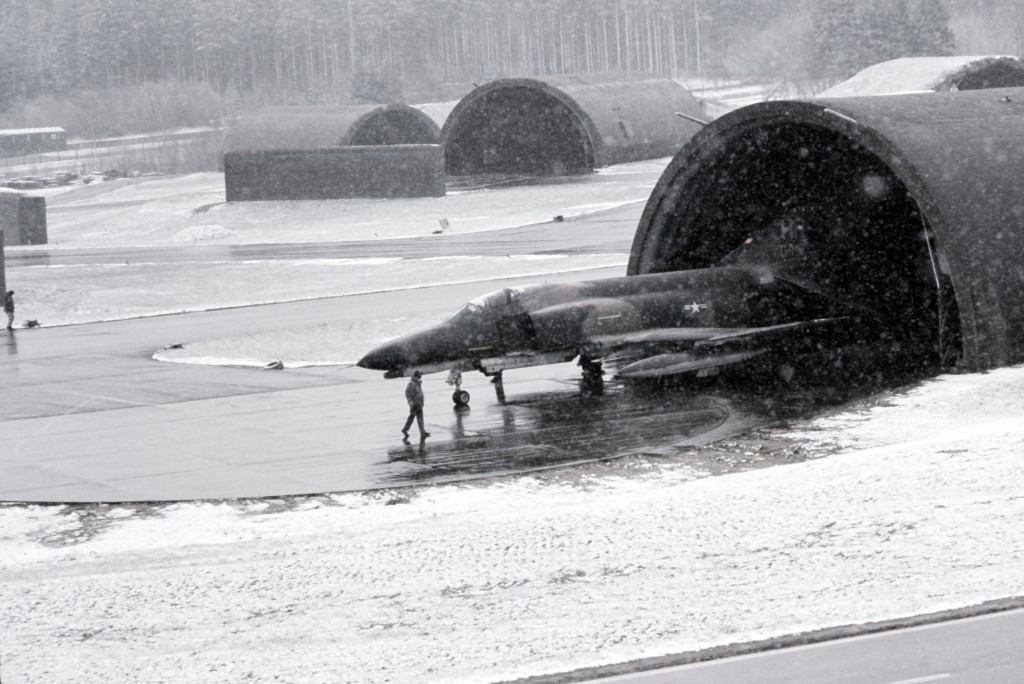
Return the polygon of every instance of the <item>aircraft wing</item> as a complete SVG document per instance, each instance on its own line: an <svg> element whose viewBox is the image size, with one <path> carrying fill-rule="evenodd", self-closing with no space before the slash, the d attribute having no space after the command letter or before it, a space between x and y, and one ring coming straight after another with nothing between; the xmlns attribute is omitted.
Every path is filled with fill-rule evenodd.
<svg viewBox="0 0 1024 684"><path fill-rule="evenodd" d="M724 366L742 362L763 354L766 350L756 350L724 354L701 355L690 352L659 354L630 364L618 370L617 375L623 378L652 378L683 374L682 373L707 371Z"/></svg>
<svg viewBox="0 0 1024 684"><path fill-rule="evenodd" d="M838 318L795 322L763 327L709 328L680 327L676 328L656 328L617 334L595 336L584 342L583 347L586 352L594 356L638 346L654 346L683 348L709 346L717 346L757 339L764 339L795 330L843 320Z"/></svg>
<svg viewBox="0 0 1024 684"><path fill-rule="evenodd" d="M614 335L596 336L584 345L584 352L619 366L618 376L626 378L644 378L667 376L713 369L745 361L760 355L773 348L778 340L786 338L791 333L844 320L839 318L795 322L770 326L743 328L681 328L653 329Z"/></svg>
<svg viewBox="0 0 1024 684"><path fill-rule="evenodd" d="M807 329L822 326L847 319L843 317L839 318L814 319L807 321L800 321L770 326L750 328L743 328L731 330L695 343L694 348L720 346L751 341L764 342L800 329Z"/></svg>
<svg viewBox="0 0 1024 684"><path fill-rule="evenodd" d="M698 342L711 340L726 335L752 330L748 328L668 328L650 329L618 334L596 336L586 341L583 346L588 353L595 356L625 348L646 345L672 346L676 345L689 347Z"/></svg>

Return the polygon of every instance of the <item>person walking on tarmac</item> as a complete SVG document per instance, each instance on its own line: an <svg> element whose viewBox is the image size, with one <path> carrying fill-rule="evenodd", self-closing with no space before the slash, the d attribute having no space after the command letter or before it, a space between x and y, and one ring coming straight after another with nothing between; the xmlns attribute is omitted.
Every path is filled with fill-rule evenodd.
<svg viewBox="0 0 1024 684"><path fill-rule="evenodd" d="M426 432L424 426L423 407L424 409L424 396L421 384L421 372L417 370L413 372L410 381L406 387L405 394L410 410L409 415L402 430L403 437L403 441L408 441L409 433L410 428L414 419L416 420L420 431L421 441L430 436L430 433Z"/></svg>
<svg viewBox="0 0 1024 684"><path fill-rule="evenodd" d="M15 313L14 290L5 292L4 301L4 311L7 317L8 322L7 325L7 330L13 330L13 325Z"/></svg>

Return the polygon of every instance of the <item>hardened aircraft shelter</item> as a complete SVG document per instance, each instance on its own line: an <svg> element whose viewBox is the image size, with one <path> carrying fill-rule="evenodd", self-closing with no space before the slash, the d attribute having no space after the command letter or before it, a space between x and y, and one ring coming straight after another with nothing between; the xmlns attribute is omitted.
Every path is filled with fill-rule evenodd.
<svg viewBox="0 0 1024 684"><path fill-rule="evenodd" d="M346 106L269 107L243 117L235 124L225 140L225 152L314 149L318 148L369 145L422 144L438 144L440 130L431 118L417 109L404 105L352 105Z"/></svg>
<svg viewBox="0 0 1024 684"><path fill-rule="evenodd" d="M701 120L704 116L702 104L682 86L669 79L648 74L608 73L501 79L480 86L464 97L449 115L442 130L447 172L451 175L471 175L487 173L554 175L583 173L602 166L674 155L701 125L676 114L681 113Z"/></svg>
<svg viewBox="0 0 1024 684"><path fill-rule="evenodd" d="M440 128L427 114L408 106L398 104L267 108L241 118L226 137L224 149L225 186L228 201L251 200L328 199L355 197L398 197L439 196L444 194L443 156L439 144Z"/></svg>
<svg viewBox="0 0 1024 684"><path fill-rule="evenodd" d="M751 236L785 222L805 228L805 276L823 291L860 302L903 326L891 336L892 349L915 344L924 354L945 354L942 365L977 370L1024 362L1024 193L1024 88L888 96L770 102L749 106L726 115L699 132L670 163L654 190L638 226L628 270L632 274L707 267L719 263Z"/></svg>
<svg viewBox="0 0 1024 684"><path fill-rule="evenodd" d="M822 98L896 94L928 91L939 92L1024 86L1024 60L1014 56L924 56L900 58L883 62L867 67L848 79L816 95Z"/></svg>

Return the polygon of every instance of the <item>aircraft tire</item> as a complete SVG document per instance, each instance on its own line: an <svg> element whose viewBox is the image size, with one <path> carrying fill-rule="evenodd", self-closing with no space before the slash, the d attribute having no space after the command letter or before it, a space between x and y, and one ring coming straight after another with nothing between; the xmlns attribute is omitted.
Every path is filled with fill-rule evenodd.
<svg viewBox="0 0 1024 684"><path fill-rule="evenodd" d="M463 390L457 390L453 392L452 399L455 405L460 407L469 405L470 399L470 392Z"/></svg>

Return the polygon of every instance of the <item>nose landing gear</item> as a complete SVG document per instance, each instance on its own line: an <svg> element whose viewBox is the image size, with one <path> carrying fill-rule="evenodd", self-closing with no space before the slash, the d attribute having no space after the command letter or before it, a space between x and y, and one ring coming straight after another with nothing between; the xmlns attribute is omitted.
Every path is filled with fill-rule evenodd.
<svg viewBox="0 0 1024 684"><path fill-rule="evenodd" d="M467 408L470 401L470 393L461 388L462 378L461 368L457 367L451 370L447 379L446 383L455 387L452 397L453 403L457 409ZM494 373L491 381L494 386L498 403L504 405L506 401L503 383L502 371L498 371Z"/></svg>
<svg viewBox="0 0 1024 684"><path fill-rule="evenodd" d="M447 379L446 383L450 385L454 385L455 389L452 395L452 399L455 407L460 408L468 406L471 397L468 391L462 390L461 386L462 380L462 376L461 369L457 367L451 370Z"/></svg>

